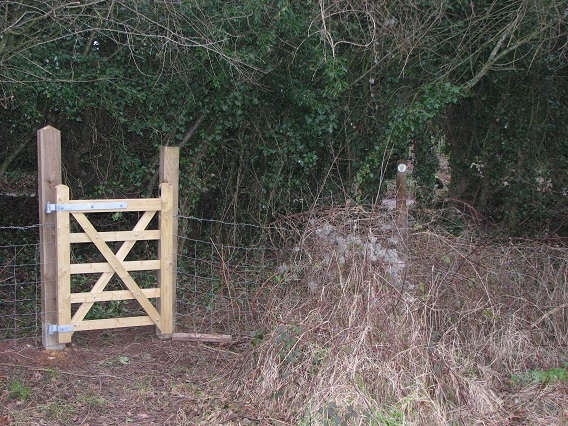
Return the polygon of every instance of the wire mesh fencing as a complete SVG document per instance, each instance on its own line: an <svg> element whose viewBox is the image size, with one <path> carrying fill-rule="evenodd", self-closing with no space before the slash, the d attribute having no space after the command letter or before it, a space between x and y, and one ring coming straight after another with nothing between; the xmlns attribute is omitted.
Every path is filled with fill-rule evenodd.
<svg viewBox="0 0 568 426"><path fill-rule="evenodd" d="M282 237L288 232L281 228L240 223L234 223L183 216L180 219L180 227L177 284L177 331L197 333L210 333L229 334L236 336L249 333L254 325L254 299L264 283L276 272L278 258L281 252Z"/></svg>
<svg viewBox="0 0 568 426"><path fill-rule="evenodd" d="M41 293L39 243L39 225L18 227L0 227L0 341L38 336L41 332Z"/></svg>
<svg viewBox="0 0 568 426"><path fill-rule="evenodd" d="M196 333L216 333L238 335L251 332L254 299L260 287L275 273L285 229L240 223L231 223L188 216L179 216L179 224L177 270L177 331ZM13 340L41 336L42 316L39 233L41 225L18 227L0 227L0 341ZM124 316L141 314L130 310L131 303L125 303L117 309L115 302L95 304L92 314L99 318L118 315ZM72 264L75 257L88 258L89 245L83 245L78 252L73 253ZM150 274L135 271L136 280L150 280ZM138 252L156 249L140 245ZM90 277L82 277L83 280L92 281Z"/></svg>

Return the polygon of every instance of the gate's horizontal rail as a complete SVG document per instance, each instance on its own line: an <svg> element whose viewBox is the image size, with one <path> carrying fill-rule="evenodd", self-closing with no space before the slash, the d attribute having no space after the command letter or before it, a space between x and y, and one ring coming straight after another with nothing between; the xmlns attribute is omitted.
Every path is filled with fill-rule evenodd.
<svg viewBox="0 0 568 426"><path fill-rule="evenodd" d="M148 316L139 316L135 317L127 317L93 320L84 320L73 325L73 331L80 331L104 329L128 327L155 325L155 322Z"/></svg>
<svg viewBox="0 0 568 426"><path fill-rule="evenodd" d="M70 264L70 274L86 274L90 273L115 272L109 263L90 263L86 264ZM121 262L126 271L159 270L161 265L160 260L144 260L142 261L131 261Z"/></svg>
<svg viewBox="0 0 568 426"><path fill-rule="evenodd" d="M116 231L98 232L105 242L126 241L158 240L160 239L160 230L147 230L143 231ZM91 241L90 237L85 233L70 233L70 243L90 243Z"/></svg>
<svg viewBox="0 0 568 426"><path fill-rule="evenodd" d="M92 292L76 293L72 293L70 296L71 303L100 302L127 300L135 299L134 295L128 290L117 290L115 291ZM142 293L148 298L160 298L160 288L151 288L149 289L141 289Z"/></svg>
<svg viewBox="0 0 568 426"><path fill-rule="evenodd" d="M92 208L77 210L73 212L94 213L124 212L145 211L160 211L162 207L162 203L160 198L151 198L149 199L112 199L88 200L88 204L94 205L98 204L121 203L127 204L127 207L113 210ZM65 202L66 205L75 206L82 206L87 203L83 200L70 200Z"/></svg>

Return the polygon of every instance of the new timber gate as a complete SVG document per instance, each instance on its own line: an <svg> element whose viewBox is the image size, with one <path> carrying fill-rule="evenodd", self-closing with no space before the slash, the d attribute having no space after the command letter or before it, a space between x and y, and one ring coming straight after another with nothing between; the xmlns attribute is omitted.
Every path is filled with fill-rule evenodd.
<svg viewBox="0 0 568 426"><path fill-rule="evenodd" d="M175 329L176 274L179 149L175 147L162 147L160 151L160 198L143 199L69 200L69 187L61 184L61 154L60 131L50 126L38 130L38 193L41 229L40 238L42 313L42 342L46 349L62 349L76 331L155 325L157 334L163 337L170 337ZM132 300L139 304L145 315L86 320L86 316L96 302ZM137 224L130 230L99 232L89 218L90 213L141 212ZM71 263L71 244L93 244L105 262ZM137 241L158 240L157 259L125 261ZM153 288L141 288L132 275L131 271L157 271L157 286ZM90 291L72 292L71 275L99 276L92 283ZM125 289L104 291L107 285L116 273ZM159 215L157 230L146 229L155 215ZM80 232L71 232L71 218L75 221ZM112 250L109 243L123 242L117 249ZM78 309L72 309L72 305L78 305Z"/></svg>

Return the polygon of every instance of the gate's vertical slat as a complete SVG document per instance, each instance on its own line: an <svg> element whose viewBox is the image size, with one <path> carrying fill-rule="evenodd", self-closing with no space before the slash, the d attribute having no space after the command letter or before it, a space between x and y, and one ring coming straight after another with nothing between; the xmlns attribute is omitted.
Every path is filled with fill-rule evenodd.
<svg viewBox="0 0 568 426"><path fill-rule="evenodd" d="M171 329L173 334L176 326L175 322L176 318L176 293L177 271L177 262L178 246L177 242L178 230L179 177L179 155L180 151L179 147L174 147L162 146L160 149L160 167L159 171L160 183L170 183L172 191L172 206L171 210L172 222L170 235L173 237L171 248L171 288L171 299L166 299L162 297L158 299L158 310L161 311L161 304L167 300L166 303L170 304L172 310L171 314L172 320Z"/></svg>
<svg viewBox="0 0 568 426"><path fill-rule="evenodd" d="M57 323L57 272L55 244L55 216L46 214L46 203L55 200L55 186L62 183L60 133L58 129L48 126L37 131L38 173L38 189L39 217L41 226L40 233L40 259L41 283L42 317L42 343L46 349L62 349L64 345L59 344L57 334L49 334L48 325Z"/></svg>
<svg viewBox="0 0 568 426"><path fill-rule="evenodd" d="M157 334L163 337L170 337L173 332L174 314L175 292L173 292L173 248L174 244L173 219L173 195L172 186L168 183L162 183L160 186L162 205L160 216L160 239L159 248L160 268L159 277L160 299L159 308L161 320L160 324L157 328Z"/></svg>
<svg viewBox="0 0 568 426"><path fill-rule="evenodd" d="M57 232L56 239L56 253L58 277L57 284L57 295L58 325L71 325L71 306L70 295L71 291L70 272L70 223L69 212L65 211L59 211L55 213L56 219L56 228ZM69 188L64 185L56 185L56 204L67 204L69 201ZM59 332L58 339L61 344L71 342L72 332Z"/></svg>

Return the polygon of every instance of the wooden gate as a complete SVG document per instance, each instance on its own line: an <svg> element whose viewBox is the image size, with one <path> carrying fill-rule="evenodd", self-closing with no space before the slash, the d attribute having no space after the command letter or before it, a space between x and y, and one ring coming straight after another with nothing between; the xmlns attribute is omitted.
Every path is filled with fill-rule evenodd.
<svg viewBox="0 0 568 426"><path fill-rule="evenodd" d="M43 225L41 247L42 262L43 340L45 348L59 349L69 342L75 331L154 325L159 336L171 336L175 326L175 283L177 222L175 216L177 209L177 166L179 151L166 148L161 151L160 183L160 197L147 199L79 200L69 200L69 187L57 183L52 190L42 180L49 172L41 163L54 164L48 157L57 155L59 132L52 128L44 128L38 132L38 145L40 157L40 220ZM145 315L88 320L84 319L96 302L134 300L142 309ZM128 230L101 232L95 229L88 215L103 212L142 212L136 225ZM71 263L71 244L90 244L96 247L105 262ZM126 260L136 241L158 240L156 259ZM71 292L71 276L99 274L90 291ZM141 288L132 275L131 271L157 271L157 286L153 288ZM104 290L115 274L120 278L124 289ZM158 215L158 229L146 229L156 215ZM108 243L123 242L114 252ZM76 222L79 232L71 232L71 220ZM45 149L50 143L52 150ZM47 177L48 184L54 181Z"/></svg>

